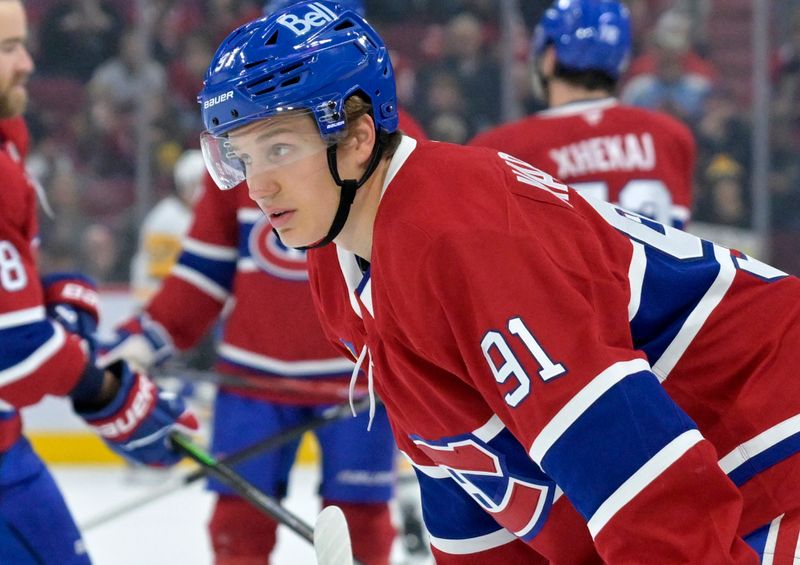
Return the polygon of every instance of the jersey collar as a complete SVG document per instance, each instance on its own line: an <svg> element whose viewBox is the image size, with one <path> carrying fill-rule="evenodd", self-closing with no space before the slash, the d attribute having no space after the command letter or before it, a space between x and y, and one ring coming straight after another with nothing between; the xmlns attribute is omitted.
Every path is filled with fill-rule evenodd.
<svg viewBox="0 0 800 565"><path fill-rule="evenodd" d="M539 111L536 115L544 117L559 117L580 114L592 110L600 110L619 105L618 99L614 97L577 101Z"/></svg>
<svg viewBox="0 0 800 565"><path fill-rule="evenodd" d="M347 285L349 298L352 309L359 317L363 317L358 298L367 310L370 316L374 317L374 312L371 294L371 268L362 273L356 261L355 255L337 246L337 252L341 271ZM410 137L404 135L390 162L381 192L382 199L390 183L416 148L418 142Z"/></svg>

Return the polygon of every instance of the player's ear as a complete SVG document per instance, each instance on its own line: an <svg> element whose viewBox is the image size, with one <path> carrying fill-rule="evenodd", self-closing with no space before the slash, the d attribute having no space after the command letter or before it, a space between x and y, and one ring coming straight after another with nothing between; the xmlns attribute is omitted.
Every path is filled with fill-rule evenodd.
<svg viewBox="0 0 800 565"><path fill-rule="evenodd" d="M360 166L366 166L371 157L373 148L376 142L376 137L375 126L372 117L368 114L364 114L356 119L349 127L348 144L355 154L357 162Z"/></svg>
<svg viewBox="0 0 800 565"><path fill-rule="evenodd" d="M541 55L535 63L538 67L538 71L542 77L549 78L554 74L556 63L556 54L554 45L550 45L543 51Z"/></svg>

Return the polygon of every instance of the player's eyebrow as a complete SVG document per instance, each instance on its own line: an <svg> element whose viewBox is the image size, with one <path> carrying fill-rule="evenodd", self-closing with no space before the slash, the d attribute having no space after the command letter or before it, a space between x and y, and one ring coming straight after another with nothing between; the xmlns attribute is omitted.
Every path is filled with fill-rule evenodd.
<svg viewBox="0 0 800 565"><path fill-rule="evenodd" d="M282 133L295 133L290 127L282 126L284 127L279 127L265 131L256 138L256 142L259 142Z"/></svg>
<svg viewBox="0 0 800 565"><path fill-rule="evenodd" d="M287 133L295 133L293 129L285 126L273 128L261 133L255 138L254 143L258 143L275 136L280 134ZM236 153L240 152L239 151L234 141L229 138L228 139L229 148Z"/></svg>
<svg viewBox="0 0 800 565"><path fill-rule="evenodd" d="M11 37L0 40L0 45L6 47L10 47L16 45L21 45L25 46L27 43L27 38L22 36L18 36L14 37Z"/></svg>

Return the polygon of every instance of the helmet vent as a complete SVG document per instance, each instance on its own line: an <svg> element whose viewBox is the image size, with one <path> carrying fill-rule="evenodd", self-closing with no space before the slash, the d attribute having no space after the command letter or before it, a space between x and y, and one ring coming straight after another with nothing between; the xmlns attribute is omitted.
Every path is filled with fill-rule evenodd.
<svg viewBox="0 0 800 565"><path fill-rule="evenodd" d="M281 83L280 87L285 87L293 85L299 83L301 78L298 74L297 76L292 77Z"/></svg>
<svg viewBox="0 0 800 565"><path fill-rule="evenodd" d="M335 32L336 31L340 31L354 27L354 23L349 19L347 19L342 21L334 27Z"/></svg>
<svg viewBox="0 0 800 565"><path fill-rule="evenodd" d="M276 30L267 40L264 45L266 46L275 45L277 44L278 35L278 31Z"/></svg>
<svg viewBox="0 0 800 565"><path fill-rule="evenodd" d="M288 66L284 68L280 69L280 74L287 74L303 66L304 63L302 61Z"/></svg>
<svg viewBox="0 0 800 565"><path fill-rule="evenodd" d="M253 88L260 85L273 80L275 76L273 73L271 73L259 79L254 81L247 84L247 88Z"/></svg>
<svg viewBox="0 0 800 565"><path fill-rule="evenodd" d="M248 69L258 66L264 63L268 59L260 59L260 60L249 62L244 65L245 68Z"/></svg>

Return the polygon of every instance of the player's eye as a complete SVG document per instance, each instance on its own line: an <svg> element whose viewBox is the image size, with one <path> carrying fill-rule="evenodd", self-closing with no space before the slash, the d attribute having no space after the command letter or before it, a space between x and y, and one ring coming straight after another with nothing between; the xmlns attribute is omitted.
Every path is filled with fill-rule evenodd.
<svg viewBox="0 0 800 565"><path fill-rule="evenodd" d="M283 161L291 155L293 151L293 147L291 145L283 143L277 143L269 146L267 149L266 155L270 162L275 163L279 163Z"/></svg>

